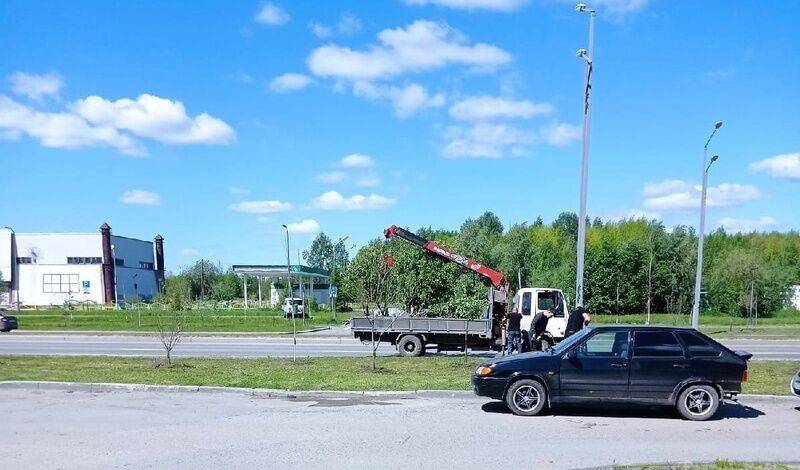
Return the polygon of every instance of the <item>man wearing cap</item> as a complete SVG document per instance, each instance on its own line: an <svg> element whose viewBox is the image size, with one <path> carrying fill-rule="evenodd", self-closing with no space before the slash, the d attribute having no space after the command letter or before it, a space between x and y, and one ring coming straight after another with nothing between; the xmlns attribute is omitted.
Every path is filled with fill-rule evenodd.
<svg viewBox="0 0 800 470"><path fill-rule="evenodd" d="M572 311L568 318L564 338L566 338L582 329L583 327L591 322L591 317L588 310L581 306L579 306Z"/></svg>

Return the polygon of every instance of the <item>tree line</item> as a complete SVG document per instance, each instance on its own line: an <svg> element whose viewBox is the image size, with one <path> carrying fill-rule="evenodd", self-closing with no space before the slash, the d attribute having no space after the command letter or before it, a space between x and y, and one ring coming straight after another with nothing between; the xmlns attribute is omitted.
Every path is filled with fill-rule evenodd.
<svg viewBox="0 0 800 470"><path fill-rule="evenodd" d="M680 225L669 230L658 220L632 219L612 222L588 221L584 297L589 309L599 313L635 314L649 312L681 314L690 312L693 299L697 238L693 228ZM342 295L359 307L386 310L390 304L398 306L413 314L443 316L475 316L486 303L487 290L475 275L452 263L445 263L400 239L382 240L377 238L359 250L341 279ZM487 212L477 218L465 220L458 231L424 228L415 231L418 235L432 239L508 275L512 293L521 286L559 288L574 300L577 228L577 215L563 212L548 226L538 217L532 224L520 223L506 229L495 214ZM797 232L729 234L720 229L706 237L702 310L737 316L747 315L752 309L764 317L787 307L792 285L800 284L800 236Z"/></svg>

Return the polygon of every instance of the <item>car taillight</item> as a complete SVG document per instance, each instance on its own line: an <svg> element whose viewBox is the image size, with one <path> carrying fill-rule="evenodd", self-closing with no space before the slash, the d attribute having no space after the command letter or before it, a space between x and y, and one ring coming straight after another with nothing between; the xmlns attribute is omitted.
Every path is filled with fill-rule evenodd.
<svg viewBox="0 0 800 470"><path fill-rule="evenodd" d="M742 375L742 377L741 381L743 382L747 382L748 380L748 372L749 371L745 370Z"/></svg>

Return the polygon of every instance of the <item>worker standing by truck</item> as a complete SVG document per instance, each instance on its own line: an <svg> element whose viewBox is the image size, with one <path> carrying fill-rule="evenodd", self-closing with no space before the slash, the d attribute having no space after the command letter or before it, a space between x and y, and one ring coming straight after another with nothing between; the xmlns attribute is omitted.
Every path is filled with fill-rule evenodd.
<svg viewBox="0 0 800 470"><path fill-rule="evenodd" d="M582 329L583 327L591 322L591 317L588 310L581 306L579 306L572 311L568 318L564 335L564 338L566 338Z"/></svg>
<svg viewBox="0 0 800 470"><path fill-rule="evenodd" d="M516 350L517 354L521 352L521 331L520 327L522 316L517 307L512 313L508 314L505 320L507 324L506 331L506 343L504 351L504 355L507 354L512 355Z"/></svg>

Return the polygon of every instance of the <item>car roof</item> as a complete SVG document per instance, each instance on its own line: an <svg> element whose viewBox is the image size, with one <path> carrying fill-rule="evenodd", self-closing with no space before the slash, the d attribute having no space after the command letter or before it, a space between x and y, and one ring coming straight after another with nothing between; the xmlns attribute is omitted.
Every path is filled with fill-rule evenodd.
<svg viewBox="0 0 800 470"><path fill-rule="evenodd" d="M670 331L696 331L692 328L687 326L676 326L654 325L645 325L627 324L623 325L619 324L600 324L598 325L592 325L592 329L613 330L631 330Z"/></svg>

